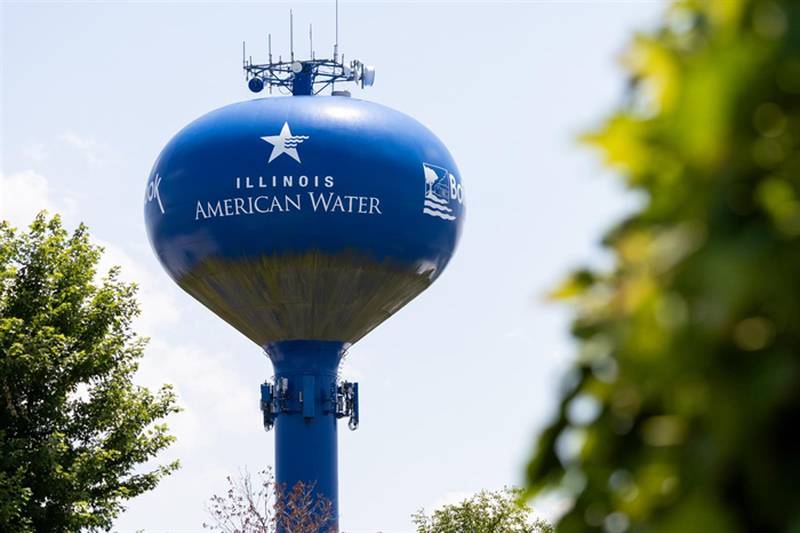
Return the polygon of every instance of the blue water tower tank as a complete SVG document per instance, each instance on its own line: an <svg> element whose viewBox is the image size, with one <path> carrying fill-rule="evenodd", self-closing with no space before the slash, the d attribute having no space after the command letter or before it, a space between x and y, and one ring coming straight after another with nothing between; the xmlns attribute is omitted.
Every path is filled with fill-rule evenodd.
<svg viewBox="0 0 800 533"><path fill-rule="evenodd" d="M464 219L464 192L458 167L443 143L428 129L409 116L375 103L352 98L337 90L335 97L313 94L318 84L330 79L372 84L374 70L355 61L346 66L337 59L246 65L252 91L275 86L291 91L293 95L262 98L233 104L211 112L190 123L169 142L158 157L147 180L144 209L147 232L154 251L166 271L180 287L263 349L273 362L275 378L262 385L261 403L265 427L276 432L276 481L289 487L300 481L314 484L315 491L337 504L336 418L347 417L353 430L358 424L358 384L337 381L338 366L347 349L437 280L454 254Z"/></svg>

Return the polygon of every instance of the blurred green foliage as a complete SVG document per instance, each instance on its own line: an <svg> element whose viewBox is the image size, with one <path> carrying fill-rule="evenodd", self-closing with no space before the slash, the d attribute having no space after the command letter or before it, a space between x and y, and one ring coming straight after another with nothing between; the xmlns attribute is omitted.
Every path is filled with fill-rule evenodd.
<svg viewBox="0 0 800 533"><path fill-rule="evenodd" d="M135 296L136 286L119 281L119 269L113 268L103 279L96 279L96 269L102 250L91 243L83 224L69 236L57 216L48 221L42 212L22 234L0 221L0 532L59 532L110 529L125 501L155 487L160 480L179 466L175 462L165 465L146 464L173 441L162 420L177 410L175 395L167 385L156 393L132 383L145 342L132 331L130 324L139 311Z"/></svg>
<svg viewBox="0 0 800 533"><path fill-rule="evenodd" d="M718 0L677 2L668 9L662 27L651 34L636 36L623 59L632 79L627 102L597 131L585 137L643 198L639 210L608 233L604 243L616 261L611 270L575 272L553 295L575 306L573 330L579 350L577 362L564 387L558 416L541 436L527 471L529 495L553 490L571 504L557 531L658 532L745 532L800 531L800 239L800 2Z"/></svg>

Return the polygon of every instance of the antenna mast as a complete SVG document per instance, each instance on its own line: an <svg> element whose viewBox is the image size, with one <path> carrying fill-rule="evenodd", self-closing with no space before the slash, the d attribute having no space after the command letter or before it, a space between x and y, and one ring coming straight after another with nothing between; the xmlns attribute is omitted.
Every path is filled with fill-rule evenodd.
<svg viewBox="0 0 800 533"><path fill-rule="evenodd" d="M375 73L375 69L356 60L352 60L346 65L344 55L339 54L339 24L338 0L335 0L335 41L332 59L316 59L313 43L313 25L309 23L309 32L310 58L296 60L294 52L294 38L293 9L289 10L290 20L290 61L282 61L280 54L276 62L273 58L270 33L267 40L268 62L264 64L255 64L251 57L248 61L244 42L243 45L243 68L250 91L258 93L268 86L271 92L273 87L288 89L293 95L317 95L329 86L333 89L334 83L347 81L360 83L362 88L373 85ZM350 95L347 91L334 91L336 95Z"/></svg>
<svg viewBox="0 0 800 533"><path fill-rule="evenodd" d="M335 63L338 59L338 40L339 42L338 31L339 27L338 20L338 0L335 0L335 38L333 59Z"/></svg>

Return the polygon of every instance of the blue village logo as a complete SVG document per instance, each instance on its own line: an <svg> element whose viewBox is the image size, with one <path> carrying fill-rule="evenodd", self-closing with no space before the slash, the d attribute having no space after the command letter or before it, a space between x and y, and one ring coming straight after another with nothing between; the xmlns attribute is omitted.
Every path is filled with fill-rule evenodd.
<svg viewBox="0 0 800 533"><path fill-rule="evenodd" d="M287 122L285 122L281 130L279 135L265 136L260 139L273 145L268 164L284 153L299 163L301 163L300 157L297 150L297 146L309 138L309 136L303 135L293 135Z"/></svg>
<svg viewBox="0 0 800 533"><path fill-rule="evenodd" d="M435 217L450 221L455 220L454 211L451 206L453 202L463 203L463 189L459 180L445 168L423 162L425 185L425 193L423 213Z"/></svg>

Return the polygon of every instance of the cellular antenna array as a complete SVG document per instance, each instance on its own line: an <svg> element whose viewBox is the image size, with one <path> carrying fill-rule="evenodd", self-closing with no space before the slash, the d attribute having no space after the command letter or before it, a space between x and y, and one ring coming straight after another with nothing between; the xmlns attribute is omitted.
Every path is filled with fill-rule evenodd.
<svg viewBox="0 0 800 533"><path fill-rule="evenodd" d="M338 0L335 9L335 40L332 59L316 59L313 47L313 28L309 25L309 59L295 59L293 32L293 13L290 9L290 61L285 61L279 56L277 62L273 59L271 43L271 33L268 37L268 63L254 63L252 57L248 57L246 51L246 43L243 42L243 68L249 89L255 93L261 92L267 86L272 93L273 86L286 90L295 95L317 95L329 87L334 90L336 82L357 82L364 88L374 85L375 69L355 59L346 64L343 56L339 55Z"/></svg>

